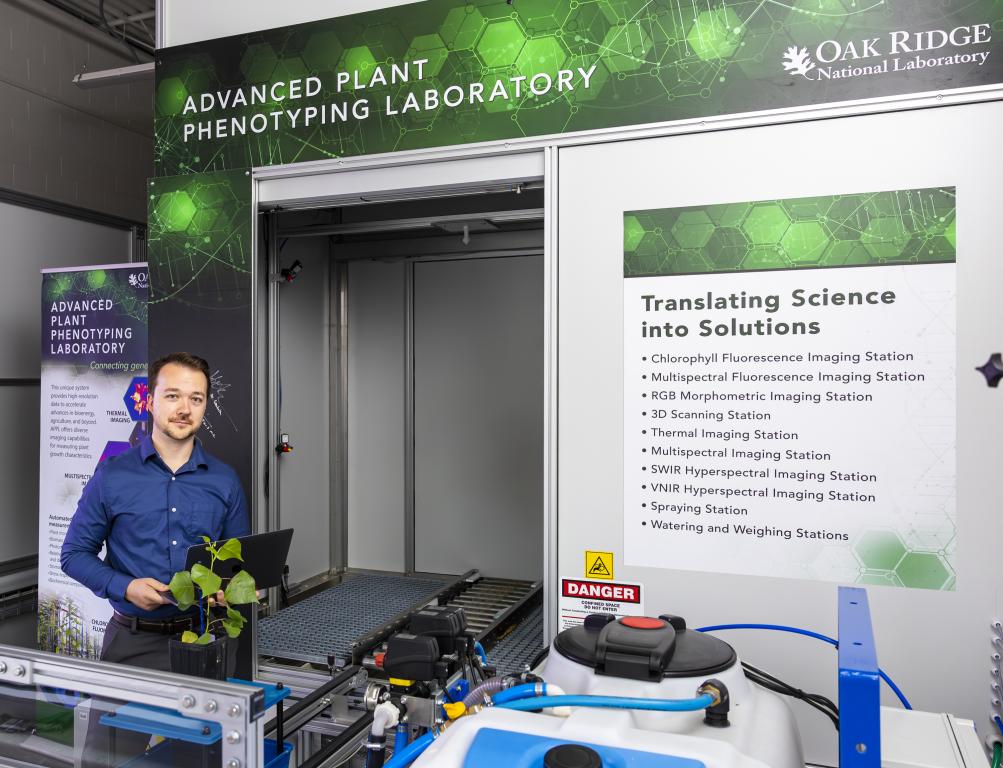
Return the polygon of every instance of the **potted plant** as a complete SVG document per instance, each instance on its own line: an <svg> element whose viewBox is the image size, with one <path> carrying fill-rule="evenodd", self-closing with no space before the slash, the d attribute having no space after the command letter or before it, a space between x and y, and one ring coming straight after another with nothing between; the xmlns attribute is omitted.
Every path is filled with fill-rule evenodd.
<svg viewBox="0 0 1003 768"><path fill-rule="evenodd" d="M240 540L230 539L217 548L208 536L201 536L211 557L209 568L201 563L194 564L190 570L176 572L170 582L169 587L179 609L184 612L197 605L199 609L199 632L187 631L171 639L170 644L171 668L173 672L223 680L230 674L231 645L240 634L246 620L233 606L259 602L254 579L246 570L241 570L231 577L225 578L215 572L216 564L234 559L242 561ZM215 604L215 599L222 588L226 605Z"/></svg>

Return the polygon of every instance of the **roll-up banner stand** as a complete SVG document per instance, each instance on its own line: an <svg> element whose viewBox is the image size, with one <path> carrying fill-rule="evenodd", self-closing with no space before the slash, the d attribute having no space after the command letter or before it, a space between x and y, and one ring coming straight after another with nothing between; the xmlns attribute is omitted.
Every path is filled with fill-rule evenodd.
<svg viewBox="0 0 1003 768"><path fill-rule="evenodd" d="M98 658L110 610L109 604L60 571L60 549L82 491L99 464L135 445L147 433L147 319L149 288L148 271L146 263L127 264L42 271L41 397L40 404L39 587L38 645L43 650L84 658Z"/></svg>

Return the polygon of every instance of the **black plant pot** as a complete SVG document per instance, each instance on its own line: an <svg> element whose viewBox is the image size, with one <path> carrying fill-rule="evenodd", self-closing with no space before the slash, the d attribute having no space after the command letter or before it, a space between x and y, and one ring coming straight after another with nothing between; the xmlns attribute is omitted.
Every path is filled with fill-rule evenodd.
<svg viewBox="0 0 1003 768"><path fill-rule="evenodd" d="M203 645L181 642L181 634L169 639L171 672L211 679L223 680L233 676L236 658L236 642L227 636L216 638L213 642Z"/></svg>

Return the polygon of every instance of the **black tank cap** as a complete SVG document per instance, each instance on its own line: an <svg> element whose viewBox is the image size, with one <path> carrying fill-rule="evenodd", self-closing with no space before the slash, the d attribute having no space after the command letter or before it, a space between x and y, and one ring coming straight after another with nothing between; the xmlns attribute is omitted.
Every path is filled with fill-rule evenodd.
<svg viewBox="0 0 1003 768"><path fill-rule="evenodd" d="M578 745L566 744L554 747L547 752L544 757L544 768L603 768L603 763L598 753L589 747Z"/></svg>
<svg viewBox="0 0 1003 768"><path fill-rule="evenodd" d="M686 622L680 617L664 614L660 618L667 622L661 629L636 629L616 621L615 625L606 618L591 621L589 616L582 625L563 630L554 641L554 649L566 658L596 670L598 674L648 680L661 678L707 677L717 674L733 666L737 661L737 656L729 644L711 635L684 628ZM608 662L612 657L617 662L614 666ZM610 650L616 651L611 657Z"/></svg>

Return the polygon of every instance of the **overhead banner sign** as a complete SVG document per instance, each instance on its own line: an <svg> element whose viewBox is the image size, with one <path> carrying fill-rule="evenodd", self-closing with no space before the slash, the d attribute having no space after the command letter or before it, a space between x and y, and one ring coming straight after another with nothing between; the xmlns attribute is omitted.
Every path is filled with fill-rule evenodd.
<svg viewBox="0 0 1003 768"><path fill-rule="evenodd" d="M955 189L942 187L627 212L624 217L624 561L629 565L944 590L955 589L956 293Z"/></svg>
<svg viewBox="0 0 1003 768"><path fill-rule="evenodd" d="M146 435L148 270L145 262L122 265L42 271L42 306L41 373L38 642L40 649L83 658L98 658L107 621L112 613L109 604L61 572L59 552L83 489L100 463L128 449Z"/></svg>
<svg viewBox="0 0 1003 768"><path fill-rule="evenodd" d="M158 51L156 73L157 176L165 176L578 132L993 84L1003 81L1000 34L1003 6L992 0L946 5L939 0L881 0L847 3L836 0L794 0L783 3L754 0L694 4L680 0L520 0L512 4L490 0L431 0Z"/></svg>

